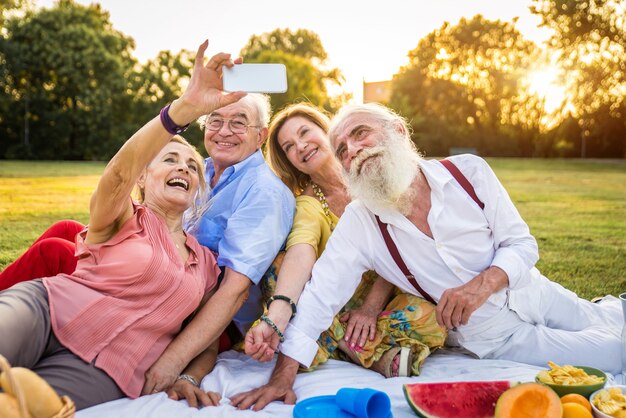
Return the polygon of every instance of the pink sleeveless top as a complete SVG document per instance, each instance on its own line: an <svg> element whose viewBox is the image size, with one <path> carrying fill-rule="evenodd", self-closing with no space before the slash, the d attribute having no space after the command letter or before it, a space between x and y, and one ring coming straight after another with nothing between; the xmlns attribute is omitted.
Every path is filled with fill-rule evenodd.
<svg viewBox="0 0 626 418"><path fill-rule="evenodd" d="M108 242L87 245L84 241L86 230L77 235L77 255L79 259L75 272L71 275L63 274L42 280L49 294L51 324L54 332L61 343L86 362L92 362L114 379L123 392L132 399L139 396L145 380L144 375L180 330L182 322L195 311L205 293L215 286L219 272L213 253L198 243L194 237L187 235L186 244L190 250L189 260L183 264L175 246L169 235L165 222L146 207L134 204L135 213Z"/></svg>

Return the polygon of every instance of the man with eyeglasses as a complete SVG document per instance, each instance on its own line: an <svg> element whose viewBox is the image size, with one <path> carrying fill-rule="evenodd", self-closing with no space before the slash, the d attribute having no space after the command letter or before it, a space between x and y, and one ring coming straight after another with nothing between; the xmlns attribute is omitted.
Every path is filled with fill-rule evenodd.
<svg viewBox="0 0 626 418"><path fill-rule="evenodd" d="M205 160L205 176L211 193L205 213L198 224L185 227L201 243L217 253L217 261L223 273L220 287L212 298L176 338L146 375L146 386L152 391L165 389L174 382L187 364L216 340L232 320L238 333L244 335L253 322L262 314L261 295L258 283L284 243L291 228L295 207L295 199L289 190L267 166L260 150L267 136L270 113L269 97L259 94L249 94L237 102L209 114L204 121L204 145L210 157ZM199 382L204 375L196 371L190 383ZM192 374L193 362L183 375ZM229 337L233 337L233 327L229 327ZM200 355L193 363L202 361Z"/></svg>

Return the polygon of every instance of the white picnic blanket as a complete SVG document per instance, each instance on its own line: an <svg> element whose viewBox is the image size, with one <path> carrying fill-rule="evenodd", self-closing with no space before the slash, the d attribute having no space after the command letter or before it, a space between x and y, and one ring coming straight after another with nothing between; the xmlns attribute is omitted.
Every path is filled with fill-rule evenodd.
<svg viewBox="0 0 626 418"><path fill-rule="evenodd" d="M299 401L315 396L333 395L342 387L362 388L367 387L386 392L391 399L393 418L416 417L403 396L402 384L423 382L508 380L521 382L532 381L541 367L503 360L478 360L460 354L446 353L435 353L425 360L421 376L386 379L379 374L347 362L331 360L311 373L300 373L295 382L294 389ZM260 363L243 354L231 350L220 355L215 370L202 381L202 389L215 391L223 394L220 406L198 409L190 408L185 401L172 401L163 393L141 397L135 400L121 399L80 411L76 414L76 418L127 417L140 418L145 417L156 418L189 417L240 417L271 418L292 417L293 405L285 405L281 402L273 402L260 412L240 411L229 405L228 397L257 387L267 382L275 362ZM614 377L608 373L608 384L626 384L623 376Z"/></svg>

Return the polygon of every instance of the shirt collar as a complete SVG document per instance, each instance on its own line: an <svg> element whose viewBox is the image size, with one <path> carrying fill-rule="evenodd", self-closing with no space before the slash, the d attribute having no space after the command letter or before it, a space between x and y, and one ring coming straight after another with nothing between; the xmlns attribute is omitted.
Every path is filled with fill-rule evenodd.
<svg viewBox="0 0 626 418"><path fill-rule="evenodd" d="M198 252L202 250L198 247L198 242L187 233L186 236L186 243L185 241L186 246L190 249L190 256L187 261L188 265L194 265L198 264Z"/></svg>
<svg viewBox="0 0 626 418"><path fill-rule="evenodd" d="M434 160L422 160L420 164L421 169L425 176L431 188L431 190L437 193L443 190L444 186L452 180L453 178L449 171L437 160L433 159Z"/></svg>
<svg viewBox="0 0 626 418"><path fill-rule="evenodd" d="M244 171L249 168L257 167L265 163L265 162L260 149L259 149L243 160L233 165L226 168L220 177L218 184L215 188L232 176ZM211 157L205 158L205 182L210 185L210 181L215 174L215 170L213 161Z"/></svg>

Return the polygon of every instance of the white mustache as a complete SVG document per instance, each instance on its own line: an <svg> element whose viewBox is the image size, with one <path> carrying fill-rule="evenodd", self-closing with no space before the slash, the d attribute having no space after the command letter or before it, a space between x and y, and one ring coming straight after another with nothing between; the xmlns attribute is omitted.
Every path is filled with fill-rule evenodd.
<svg viewBox="0 0 626 418"><path fill-rule="evenodd" d="M361 150L350 163L349 171L346 175L349 193L353 199L359 199L373 209L391 208L399 210L403 214L409 213L411 202L408 192L412 182L419 171L419 161L421 157L415 150L407 138L393 132L385 132L387 138L377 146ZM373 157L378 158L363 171L363 166L366 160Z"/></svg>
<svg viewBox="0 0 626 418"><path fill-rule="evenodd" d="M349 174L356 175L360 174L361 168L363 162L371 157L376 156L385 152L387 147L380 145L374 147L365 149L358 153L356 157L352 161L350 165Z"/></svg>

